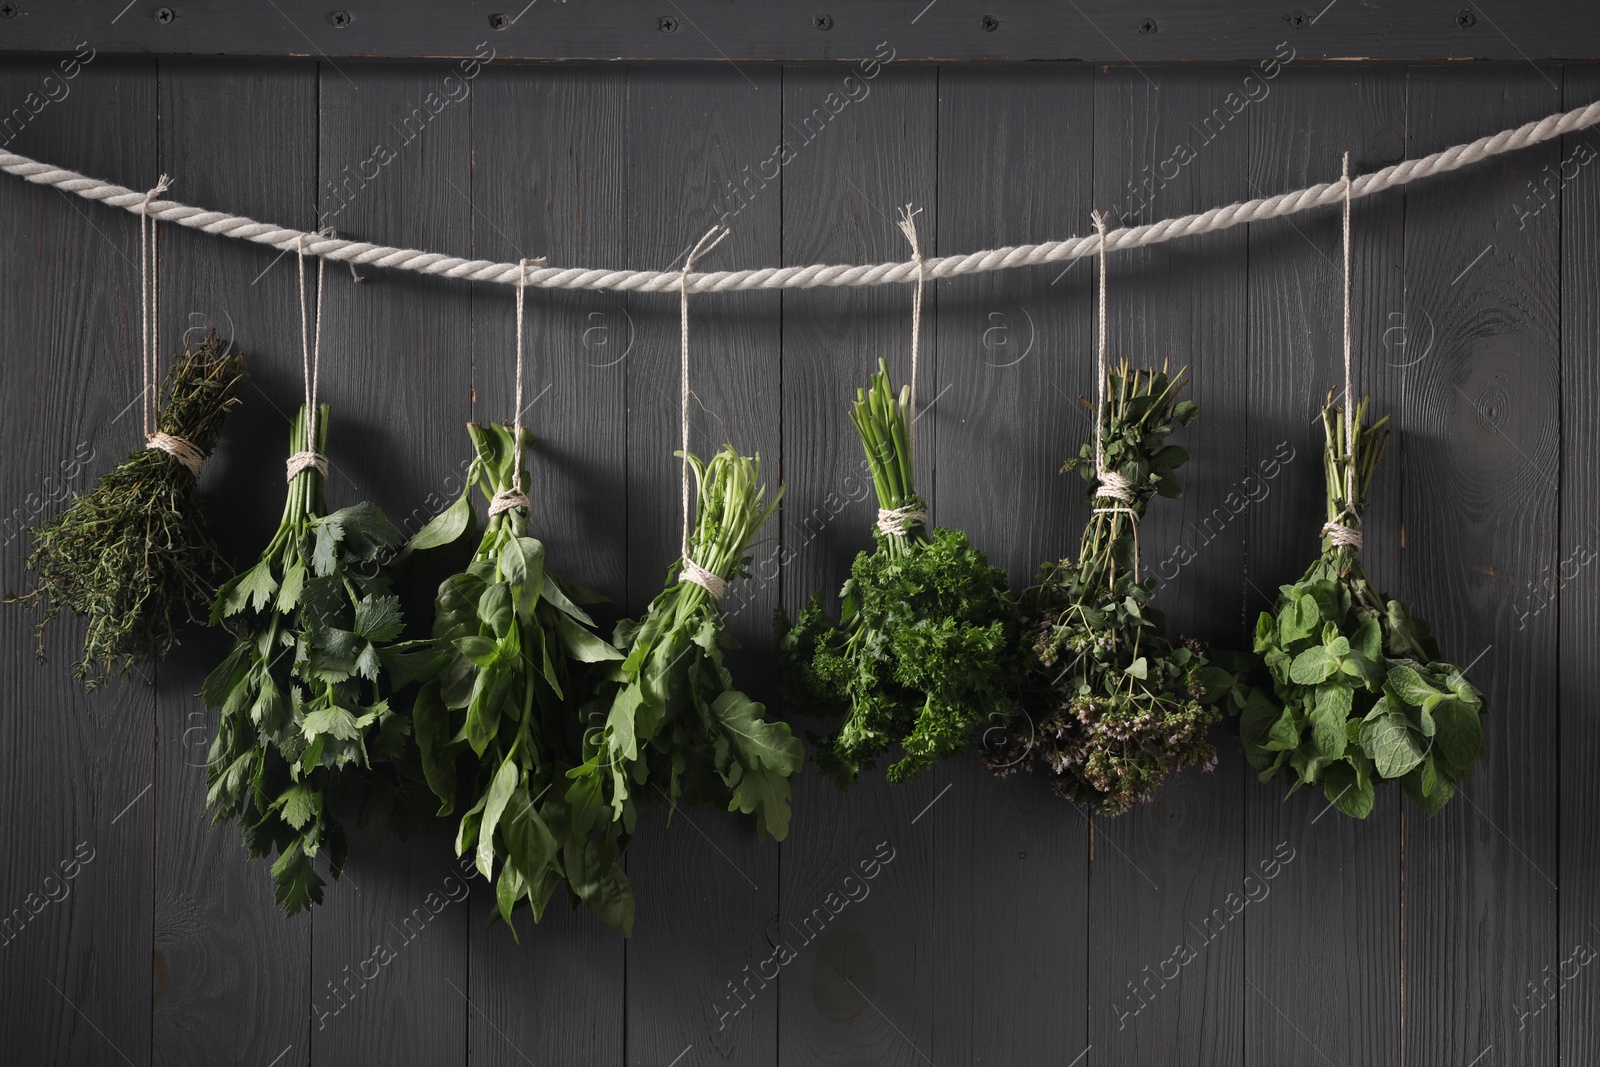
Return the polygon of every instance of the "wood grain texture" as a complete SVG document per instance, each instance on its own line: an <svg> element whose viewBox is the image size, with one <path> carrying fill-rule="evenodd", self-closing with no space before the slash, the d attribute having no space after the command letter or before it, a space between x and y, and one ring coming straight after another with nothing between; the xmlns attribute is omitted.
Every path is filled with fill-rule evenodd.
<svg viewBox="0 0 1600 1067"><path fill-rule="evenodd" d="M82 652L83 623L66 613L44 637L45 664L34 663L33 608L0 608L0 636L8 663L0 722L0 805L8 842L1 880L6 918L0 1021L11 1055L25 1062L79 1064L150 1061L151 927L155 807L152 801L155 697L151 670L138 669L87 696L70 671ZM64 203L59 193L8 187L0 212L10 266L0 299L0 320L6 323L4 390L13 412L4 422L3 483L8 509L3 575L6 589L26 589L23 562L34 541L22 528L38 526L64 507L67 490L82 491L143 444L138 412L124 408L139 392L137 226ZM0 98L8 103L7 148L70 160L66 165L153 183L156 170L156 72L154 63L88 56L69 79L58 62L10 64L0 75ZM15 121L14 106L26 109L27 122Z"/></svg>
<svg viewBox="0 0 1600 1067"><path fill-rule="evenodd" d="M1327 1056L1337 1063L1399 1064L1401 1047L1400 810L1405 801L1398 788L1382 790L1375 811L1363 822L1329 809L1320 788L1286 797L1287 781L1255 782L1246 768L1246 861L1266 896L1246 910L1246 1063L1267 1065ZM1324 506L1320 409L1330 387L1342 388L1341 225L1337 211L1253 226L1250 232L1249 481L1241 494L1248 510L1239 518L1248 532L1246 612L1239 641L1249 640L1257 613L1272 610L1279 586L1297 580L1316 556ZM1249 173L1252 185L1267 192L1338 177L1342 152L1350 150L1352 175L1390 164L1404 151L1406 86L1404 71L1369 72L1358 78L1340 70L1292 70L1268 82L1270 97L1251 117ZM1423 321L1408 334L1401 271L1404 260L1403 201L1397 197L1364 202L1354 215L1352 296L1358 396L1385 375L1382 366L1410 363L1406 338L1428 343ZM1388 548L1400 523L1385 494L1369 513L1367 562L1377 572L1394 561ZM1294 857L1267 880L1257 865L1286 844ZM1399 482L1393 466L1379 475L1380 485ZM1359 943L1332 934L1340 930L1360 930Z"/></svg>
<svg viewBox="0 0 1600 1067"><path fill-rule="evenodd" d="M349 865L313 917L312 1057L319 1062L406 1058L418 1063L461 1059L473 1010L467 986L470 917L456 860L445 838L376 842L363 833L353 833ZM328 504L331 509L370 499L396 522L418 503L420 487L443 487L461 468L463 425L471 413L472 306L462 288L429 284L421 277L358 283L342 268L327 270L323 302L321 399L330 404ZM319 221L347 235L390 233L415 244L466 250L471 242L469 97L451 87L456 71L423 66L371 66L356 70L320 66ZM442 563L420 559L396 586L413 633L425 633ZM293 271L296 257L288 254L276 269ZM489 896L489 887L474 877L472 890Z"/></svg>
<svg viewBox="0 0 1600 1067"><path fill-rule="evenodd" d="M1113 820L1096 819L1090 905L1089 1035L1100 1063L1201 1063L1238 1061L1243 1007L1243 931L1205 923L1241 891L1246 859L1242 852L1243 799L1239 755L1219 728L1220 769L1208 774L1192 768L1170 780L1151 802ZM1139 526L1143 556L1157 572L1157 605L1166 613L1169 636L1185 635L1230 646L1237 642L1243 595L1244 528L1231 519L1228 500L1243 479L1248 371L1246 235L1237 233L1202 237L1170 256L1138 250L1110 261L1109 360L1129 356L1137 365L1189 367L1199 420L1172 438L1197 458L1179 472L1185 494L1180 501L1156 500ZM1248 148L1248 125L1239 108L1245 74L1236 69L1117 71L1096 78L1095 201L1118 225L1145 222L1253 195L1237 162ZM1161 563L1183 545L1191 548L1196 560L1170 575ZM1188 945L1195 958L1182 965L1179 944Z"/></svg>
<svg viewBox="0 0 1600 1067"><path fill-rule="evenodd" d="M643 1067L729 1058L739 1063L770 1064L776 1056L777 990L753 980L750 1005L738 1011L729 987L770 953L763 935L779 909L779 846L757 841L751 818L705 807L668 813L664 796L641 816L627 858L638 906L635 936L627 947L627 1063ZM693 244L718 220L714 198L772 151L782 119L779 72L720 65L653 72L630 84L626 130L629 260L681 268ZM681 546L680 469L680 342L678 302L670 297L626 304L638 334L627 360L627 609L640 614L662 587ZM780 475L778 293L737 293L691 300L691 449L704 458L729 442L743 455L760 455L769 492L777 492ZM770 621L777 588L745 580L733 584L724 603L731 632L747 649L727 658L736 684L757 700L771 703ZM741 212L731 234L699 264L713 270L731 262L774 261L779 253L779 199L774 189Z"/></svg>
<svg viewBox="0 0 1600 1067"><path fill-rule="evenodd" d="M1522 225L1515 208L1546 164L1556 164L1561 147L1551 143L1472 175L1444 178L1406 198L1406 289L1411 307L1428 310L1439 329L1431 357L1373 384L1385 407L1403 416L1394 457L1402 471L1404 558L1388 580L1391 591L1433 622L1443 655L1466 666L1486 698L1485 755L1475 776L1434 819L1404 812L1405 1063L1469 1062L1492 1045L1510 1062L1555 1062L1558 1030L1549 1012L1522 1029L1515 1013L1526 984L1559 959L1557 784L1557 616L1551 611L1521 623L1509 593L1558 558L1560 411L1559 210L1550 207ZM1453 71L1416 69L1410 73L1408 155L1437 151L1468 127L1518 122L1559 104L1560 92L1544 73L1524 66L1499 69L1492 80Z"/></svg>
<svg viewBox="0 0 1600 1067"><path fill-rule="evenodd" d="M1020 775L998 782L974 759L942 764L936 780L952 789L930 816L936 834L933 1061L937 1063L999 1062L1026 1049L1050 1049L1064 1063L1088 1045L1087 1015L1082 1009L1043 1013L1017 989L1047 988L1066 1005L1086 1002L1089 823L1052 792L1043 776ZM1050 270L1004 280L991 277L941 287L937 328L939 378L926 392L939 398L924 421L938 426L936 517L945 525L964 530L1019 590L1034 579L1039 563L1076 550L1082 481L1058 471L1091 425L1076 398L1092 389L1093 297L1090 272ZM1083 69L993 72L960 67L940 70L939 187L962 194L943 199L938 240L940 248L991 247L1022 242L1026 233L1071 231L1082 224L1079 207L1092 196L1093 160L1075 147L1093 141L1094 79Z"/></svg>
<svg viewBox="0 0 1600 1067"><path fill-rule="evenodd" d="M807 768L796 788L794 831L784 848L782 912L768 937L797 954L783 972L780 1061L786 1065L822 1062L923 1063L931 1044L934 861L938 807L916 820L938 797L937 777L928 773L915 783L888 786L881 762L844 793L813 766ZM900 205L913 204L925 254L936 255L940 208L935 185L936 71L891 63L873 68L785 68L783 137L793 156L782 169L783 263L875 260L907 255L907 245L895 222ZM849 404L883 358L897 386L909 380L911 290L792 291L783 293L783 389L784 475L788 490L782 521L782 582L784 608L797 613L815 590L833 599L857 551L869 549L876 505L857 435L849 420ZM923 412L934 411L938 376L936 297L925 304L918 392ZM930 461L938 453L938 425L932 413L917 423L917 489L931 498L937 490ZM833 912L848 876L868 895ZM822 734L834 724L806 721L804 727ZM862 862L872 863L875 877L863 882Z"/></svg>
<svg viewBox="0 0 1600 1067"><path fill-rule="evenodd" d="M22 1063L489 1064L1129 1063L1586 1064L1600 1028L1590 954L1599 946L1594 720L1595 552L1595 238L1599 136L1577 136L1357 205L1358 385L1397 426L1374 496L1365 554L1381 586L1414 605L1489 695L1488 758L1458 799L1432 820L1387 793L1364 823L1254 781L1226 728L1215 774L1187 773L1143 810L1093 826L1034 780L996 781L965 759L892 789L873 773L843 794L811 767L799 779L791 838L758 844L747 819L711 810L647 814L627 860L640 908L633 942L558 903L541 926L487 927L488 886L458 880L448 840L356 841L348 872L311 916L285 921L233 828L208 826L200 770L212 723L193 695L221 640L195 633L160 671L86 697L69 676L82 627L63 619L35 665L29 612L0 608L8 670L0 679L0 908L27 910L80 842L94 850L62 900L0 933L0 1060ZM905 255L894 211L912 202L929 254L1083 231L1096 205L1140 222L1329 179L1347 146L1359 173L1600 97L1598 68L1310 66L1335 30L1439 14L1332 7L1273 80L1259 75L1285 24L1277 11L1251 67L1150 67L1140 47L1179 47L1184 15L1130 41L1123 10L1100 26L1139 67L913 65L983 10L944 0L898 34L865 36L866 16L835 9L830 59L885 39L877 67L751 64L516 66L507 54L562 46L563 5L531 7L470 78L457 63L160 61L97 55L37 116L4 124L57 63L15 59L0 69L0 136L11 149L136 187L170 171L179 199L367 238L488 257L667 268L714 221L735 231L705 265L879 261ZM1183 433L1185 499L1156 502L1140 536L1173 630L1239 646L1271 594L1309 562L1322 495L1316 406L1338 374L1338 217L1328 211L1117 256L1112 262L1112 354L1191 365L1202 419ZM868 536L874 506L846 405L882 355L902 381L908 369L909 288L711 295L694 301L694 447L756 450L789 494L730 599L738 683L782 712L770 656L772 608L836 590ZM1077 482L1052 472L1090 428L1074 401L1092 390L1092 270L1086 265L941 282L926 306L917 469L938 521L966 529L1021 585L1039 560L1073 548L1084 511ZM678 544L678 320L673 296L536 293L527 306L533 520L562 571L638 614L659 589ZM137 219L14 181L0 181L0 396L0 573L16 589L33 525L136 446ZM510 416L512 294L343 266L328 270L322 394L333 404L331 505L372 498L410 533L458 489L468 420ZM229 560L253 561L279 510L285 424L301 395L294 259L172 228L162 233L165 346L207 323L234 334L254 375L203 483ZM691 7L670 45L688 56L738 39L737 19L788 15ZM413 632L423 632L443 560L419 559L400 579ZM0 52L55 21L99 11L89 2L0 22ZM1270 891L1212 937L1216 912L1276 858ZM169 27L178 52L212 9L188 7ZM631 40L626 5L583 40ZM1175 979L1161 969L1179 941L1205 946ZM353 979L381 941L396 952L374 980ZM997 49L1029 24L1001 6ZM762 974L779 943L795 952L774 979ZM396 7L392 33L421 17Z"/></svg>
<svg viewBox="0 0 1600 1067"><path fill-rule="evenodd" d="M630 255L628 232L614 222L627 217L626 68L610 67L516 70L489 67L472 82L474 255L509 260L546 255L551 263L625 261ZM625 384L633 329L616 294L532 290L526 300L524 420L538 442L529 460L532 533L545 543L550 570L599 590L620 603L626 594ZM502 925L486 926L495 902L485 886L473 901L471 997L476 1008L470 1023L470 1063L479 1064L622 1062L625 944L585 908L570 909L562 889L539 925L519 913L520 945ZM472 290L474 418L481 422L512 420L514 404L515 301L512 293L497 286L495 291ZM469 452L465 433L458 444L463 460Z"/></svg>
<svg viewBox="0 0 1600 1067"><path fill-rule="evenodd" d="M466 57L485 37L508 58L573 60L820 61L861 58L887 37L908 57L946 62L1051 60L1144 65L1157 62L1254 60L1290 36L1312 57L1337 60L1501 59L1591 57L1600 52L1600 24L1570 0L1528 0L1489 11L1452 4L1316 4L1293 10L1277 0L1159 0L1138 8L1113 0L1075 0L1066 4L1024 3L1017 0L951 0L911 4L874 0L816 6L683 0L665 6L644 0L612 0L602 18L584 5L552 2L440 4L409 0L331 10L322 0L275 0L271 5L243 6L223 0L189 0L160 22L156 5L125 9L126 0L80 0L72 4L21 4L23 17L0 20L0 53L69 51L81 39L170 55L329 56L344 64L365 57Z"/></svg>
<svg viewBox="0 0 1600 1067"><path fill-rule="evenodd" d="M158 749L153 1061L174 1064L268 1061L283 1052L285 1063L305 1063L309 1052L306 992L311 973L311 915L286 920L275 905L267 861L249 861L236 824L213 825L205 805L207 756L217 717L197 696L206 673L228 653L228 639L218 632L197 632L160 675ZM288 421L300 392L300 346L294 274L287 259L273 267L273 253L171 227L162 232L163 347L171 349L215 329L244 353L249 376L202 482L215 535L233 573L254 563L281 516ZM314 67L211 61L173 65L161 77L160 165L188 195L260 217L280 217L313 227L318 87ZM282 167L239 167L258 152L276 158Z"/></svg>
<svg viewBox="0 0 1600 1067"><path fill-rule="evenodd" d="M1600 750L1600 666L1594 654L1600 619L1593 566L1600 535L1600 502L1595 496L1600 440L1587 407L1599 392L1600 303L1595 302L1600 186L1594 166L1598 145L1593 135L1578 135L1563 141L1561 163L1551 169L1557 176L1561 230L1561 528L1558 559L1548 566L1517 608L1530 618L1558 598L1560 645L1560 925L1556 961L1549 961L1518 990L1516 1027L1530 1026L1550 1024L1545 1016L1557 1010L1561 1061L1578 1064L1600 1044L1600 972L1592 966L1600 943L1600 790L1590 770L1594 753ZM1587 64L1567 66L1563 85L1567 99L1600 91L1600 69ZM1542 171L1532 191L1524 186L1521 208L1552 210Z"/></svg>

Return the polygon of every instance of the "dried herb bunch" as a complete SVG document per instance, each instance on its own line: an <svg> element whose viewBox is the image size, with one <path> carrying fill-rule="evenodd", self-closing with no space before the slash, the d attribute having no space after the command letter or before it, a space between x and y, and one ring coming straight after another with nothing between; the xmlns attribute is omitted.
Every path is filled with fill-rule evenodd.
<svg viewBox="0 0 1600 1067"><path fill-rule="evenodd" d="M1062 469L1079 472L1088 484L1088 501L1094 510L1083 532L1078 558L1043 565L1039 582L1024 593L1021 604L1032 641L1033 674L1027 720L1016 720L1004 741L987 747L984 763L999 776L1028 766L1051 774L1056 792L1097 812L1114 815L1147 798L1173 773L1188 766L1213 767L1217 755L1207 736L1222 715L1215 702L1234 692L1233 674L1207 661L1203 646L1193 641L1170 642L1162 613L1153 606L1154 580L1140 577L1137 525L1153 496L1180 497L1177 471L1190 457L1185 449L1165 442L1169 435L1198 416L1194 402L1177 398L1187 382L1186 371L1133 369L1126 360L1110 370L1101 424L1105 469L1126 482L1107 496L1092 443Z"/></svg>
<svg viewBox="0 0 1600 1067"><path fill-rule="evenodd" d="M579 604L597 603L600 596L550 572L544 544L529 534L529 509L516 505L491 515L470 564L438 586L432 637L441 660L441 672L424 683L413 706L413 719L427 777L445 816L454 812L459 793L465 806L457 829L456 851L473 853L479 873L496 884L497 916L510 924L515 909L528 905L536 923L559 885L625 935L631 933L634 913L632 892L616 858L628 835L607 807L573 805L568 798L569 772L582 762L578 707L589 691L591 664L622 661L622 654L594 632L595 623ZM413 538L412 548L428 548L471 535L476 523L470 494L476 485L487 501L514 489L529 433L517 441L510 427L467 425L476 452L461 497Z"/></svg>
<svg viewBox="0 0 1600 1067"><path fill-rule="evenodd" d="M278 902L290 915L321 899L324 882L312 865L322 855L333 878L339 876L348 849L340 815L355 800L366 800L363 823L382 830L394 815L402 833L411 825L410 797L422 779L407 717L391 708L387 693L432 670L436 656L426 642L395 643L403 628L398 598L390 594L381 560L402 538L375 505L363 502L325 515L322 473L312 466L289 480L281 525L258 563L221 586L213 608L213 623L227 621L239 638L233 650L203 683L202 697L221 714L207 764L208 800L216 821L238 820L251 858L277 856L271 868ZM303 406L291 428L291 455L311 450ZM316 417L316 453L323 453L329 419L326 404Z"/></svg>
<svg viewBox="0 0 1600 1067"><path fill-rule="evenodd" d="M1371 813L1377 781L1399 779L1408 796L1429 814L1437 813L1454 794L1456 783L1470 776L1483 750L1482 726L1483 700L1461 669L1441 660L1427 623L1376 589L1361 563L1359 530L1368 490L1387 439L1387 417L1365 426L1366 400L1357 407L1352 425L1331 394L1322 412L1325 433L1326 517L1319 557L1295 584L1282 586L1275 610L1259 617L1254 644L1272 678L1272 694L1258 688L1241 713L1240 731L1245 753L1264 781L1287 770L1295 776L1294 788L1320 783L1330 803L1358 819Z"/></svg>
<svg viewBox="0 0 1600 1067"><path fill-rule="evenodd" d="M44 660L44 631L64 608L88 620L82 656L73 671L92 690L105 682L115 668L157 661L177 643L177 630L186 621L203 622L221 559L208 531L195 473L171 453L150 447L134 452L52 520L33 531L36 542L26 562L34 577L31 591L6 597L8 602L41 604L44 612L37 625L39 659ZM213 450L244 375L242 356L229 354L229 345L212 332L201 345L179 355L163 386L164 407L155 424L158 433L181 439L203 456Z"/></svg>
<svg viewBox="0 0 1600 1067"><path fill-rule="evenodd" d="M869 388L859 392L852 414L873 478L882 519L874 530L875 550L858 554L842 590L839 621L828 617L819 592L792 624L780 609L777 619L779 661L788 689L806 709L841 721L832 734L818 742L817 762L843 786L894 745L905 754L886 771L889 782L911 781L925 768L976 745L985 722L1008 723L1016 711L1009 694L1021 663L1019 617L1004 574L959 531L927 527L925 509L913 486L908 387L895 396L882 360Z"/></svg>

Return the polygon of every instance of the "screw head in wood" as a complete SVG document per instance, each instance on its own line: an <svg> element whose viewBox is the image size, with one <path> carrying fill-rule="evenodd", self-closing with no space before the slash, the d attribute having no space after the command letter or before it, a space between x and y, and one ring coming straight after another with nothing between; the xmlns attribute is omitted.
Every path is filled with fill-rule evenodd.
<svg viewBox="0 0 1600 1067"><path fill-rule="evenodd" d="M1458 26L1463 29L1468 29L1474 26L1477 20L1475 14L1469 9L1463 9L1456 15L1456 22Z"/></svg>
<svg viewBox="0 0 1600 1067"><path fill-rule="evenodd" d="M1310 21L1309 17L1304 11L1296 9L1285 16L1286 21L1292 26L1298 28L1306 26Z"/></svg>
<svg viewBox="0 0 1600 1067"><path fill-rule="evenodd" d="M1139 24L1139 32L1143 35L1148 35L1157 33L1159 28L1155 19L1146 17Z"/></svg>
<svg viewBox="0 0 1600 1067"><path fill-rule="evenodd" d="M813 24L816 29L820 31L826 31L831 29L833 25L833 21L830 15L824 14L818 14L813 17Z"/></svg>
<svg viewBox="0 0 1600 1067"><path fill-rule="evenodd" d="M658 31L665 33L674 33L678 28L678 23L677 19L671 16L661 16L658 20Z"/></svg>
<svg viewBox="0 0 1600 1067"><path fill-rule="evenodd" d="M994 16L985 14L980 20L980 27L986 32L994 32L999 28L1000 24L999 20Z"/></svg>
<svg viewBox="0 0 1600 1067"><path fill-rule="evenodd" d="M507 29L512 22L507 15L503 13L494 13L488 16L488 22L492 29L499 31Z"/></svg>
<svg viewBox="0 0 1600 1067"><path fill-rule="evenodd" d="M4 3L0 3L0 18L10 19L15 17L19 12L18 6L15 3L8 2Z"/></svg>
<svg viewBox="0 0 1600 1067"><path fill-rule="evenodd" d="M156 9L154 13L154 20L159 24L167 25L171 23L175 20L176 14L172 8L163 6Z"/></svg>
<svg viewBox="0 0 1600 1067"><path fill-rule="evenodd" d="M329 23L336 28L345 28L349 26L352 20L350 13L345 10L334 10L329 15Z"/></svg>

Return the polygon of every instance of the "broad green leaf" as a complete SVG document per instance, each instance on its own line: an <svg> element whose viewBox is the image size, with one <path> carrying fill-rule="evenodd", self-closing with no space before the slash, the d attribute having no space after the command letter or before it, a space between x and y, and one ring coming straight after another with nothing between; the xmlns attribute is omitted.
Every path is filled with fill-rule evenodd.
<svg viewBox="0 0 1600 1067"><path fill-rule="evenodd" d="M1433 712L1436 728L1436 740L1441 752L1452 766L1467 770L1475 765L1483 753L1482 725L1478 712L1458 699L1448 699L1440 702Z"/></svg>
<svg viewBox="0 0 1600 1067"><path fill-rule="evenodd" d="M322 735L340 740L359 740L361 735L354 715L344 708L337 706L329 706L312 712L306 715L302 723L302 732L308 741Z"/></svg>
<svg viewBox="0 0 1600 1067"><path fill-rule="evenodd" d="M1403 701L1413 707L1422 707L1429 698L1441 695L1440 691L1430 685L1412 665L1402 662L1389 667L1386 677L1386 686Z"/></svg>
<svg viewBox="0 0 1600 1067"><path fill-rule="evenodd" d="M435 548L452 543L458 539L474 525L475 514L468 489L458 499L430 520L409 542L406 549L407 553Z"/></svg>
<svg viewBox="0 0 1600 1067"><path fill-rule="evenodd" d="M456 774L455 759L446 751L451 733L450 716L440 697L437 682L421 686L413 702L411 716L424 774L430 788L441 801L439 816L448 815L453 810L456 794Z"/></svg>
<svg viewBox="0 0 1600 1067"><path fill-rule="evenodd" d="M1399 713L1386 711L1382 714L1364 721L1361 732L1361 745L1368 756L1373 760L1377 773L1386 780L1401 777L1421 762L1426 753L1426 742Z"/></svg>
<svg viewBox="0 0 1600 1067"><path fill-rule="evenodd" d="M455 639L453 644L456 649L479 667L487 669L499 663L501 658L501 646L493 639L477 635L471 635Z"/></svg>
<svg viewBox="0 0 1600 1067"><path fill-rule="evenodd" d="M579 662L588 663L623 660L622 654L607 642L565 614L555 614L555 629L568 655Z"/></svg>
<svg viewBox="0 0 1600 1067"><path fill-rule="evenodd" d="M1313 646L1298 654L1292 662L1289 673L1291 681L1303 685L1317 685L1325 681L1338 670L1338 661L1322 646Z"/></svg>
<svg viewBox="0 0 1600 1067"><path fill-rule="evenodd" d="M595 626L594 620L568 596L554 576L546 573L544 577L542 592L543 599L563 613L587 626Z"/></svg>
<svg viewBox="0 0 1600 1067"><path fill-rule="evenodd" d="M486 792L483 816L479 832L476 865L480 873L487 878L493 877L494 850L494 832L519 781L520 771L514 758L507 758L500 765Z"/></svg>
<svg viewBox="0 0 1600 1067"><path fill-rule="evenodd" d="M399 598L391 595L377 596L369 594L356 604L354 612L353 632L364 639L378 643L390 642L398 637L403 627Z"/></svg>
<svg viewBox="0 0 1600 1067"><path fill-rule="evenodd" d="M530 619L543 585L544 573L544 548L540 542L530 537L519 537L508 540L502 545L499 556L499 569L503 580L514 586L513 600L518 616L524 619Z"/></svg>
<svg viewBox="0 0 1600 1067"><path fill-rule="evenodd" d="M1351 641L1351 647L1370 662L1379 663L1383 657L1381 628L1377 619L1368 614Z"/></svg>
<svg viewBox="0 0 1600 1067"><path fill-rule="evenodd" d="M1348 815L1363 819L1369 815L1374 805L1375 792L1373 783L1347 762L1339 761L1330 765L1325 771L1322 781L1325 795L1330 803Z"/></svg>
<svg viewBox="0 0 1600 1067"><path fill-rule="evenodd" d="M1271 726L1262 747L1270 751L1291 751L1299 747L1300 731L1291 709L1284 708L1279 717Z"/></svg>
<svg viewBox="0 0 1600 1067"><path fill-rule="evenodd" d="M1148 666L1147 659L1141 656L1137 658L1125 669L1124 673L1140 680L1146 680L1148 675Z"/></svg>

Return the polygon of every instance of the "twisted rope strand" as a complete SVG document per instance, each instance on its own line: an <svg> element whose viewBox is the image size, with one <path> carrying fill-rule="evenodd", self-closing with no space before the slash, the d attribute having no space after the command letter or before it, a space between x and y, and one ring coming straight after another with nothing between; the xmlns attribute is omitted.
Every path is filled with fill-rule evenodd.
<svg viewBox="0 0 1600 1067"><path fill-rule="evenodd" d="M1342 182L1329 183L1107 233L1106 248L1118 252L1338 204L1347 194L1354 200L1423 178L1453 171L1494 156L1546 142L1600 122L1600 100L1584 106L1363 175L1346 190ZM250 241L285 251L296 250L301 238L309 238L305 252L324 258L472 281L516 284L523 276L519 264L465 259L422 250L398 248L317 235L177 202L157 200L149 205L150 217L205 232ZM877 285L915 281L919 273L915 261L864 265L809 265L699 274L691 282L675 271L638 271L583 268L544 268L527 274L525 284L543 288L662 292L684 287L691 292ZM1005 247L923 261L923 277L935 279L1070 260L1097 253L1100 238L1091 235L1038 244ZM0 171L137 213L146 194L8 152L0 152Z"/></svg>

